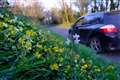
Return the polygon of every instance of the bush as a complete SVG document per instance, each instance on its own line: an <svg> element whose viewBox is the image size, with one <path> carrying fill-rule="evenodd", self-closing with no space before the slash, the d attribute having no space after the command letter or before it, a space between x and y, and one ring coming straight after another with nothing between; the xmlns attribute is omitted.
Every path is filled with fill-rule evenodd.
<svg viewBox="0 0 120 80"><path fill-rule="evenodd" d="M40 80L94 80L92 79L101 80L115 80L120 78L119 74L120 70L118 69L119 67L111 63L107 62L105 62L96 57L96 56L93 51L81 45L77 45L72 43L68 40L64 42L64 40L60 39L59 36L54 35L52 32L43 30L42 28L40 29L36 29L34 25L31 24L25 20L22 20L15 16L12 18L9 17L9 14L0 14L0 35L1 33L0 42L0 79L5 80L3 79L22 80L35 80L39 79Z"/></svg>

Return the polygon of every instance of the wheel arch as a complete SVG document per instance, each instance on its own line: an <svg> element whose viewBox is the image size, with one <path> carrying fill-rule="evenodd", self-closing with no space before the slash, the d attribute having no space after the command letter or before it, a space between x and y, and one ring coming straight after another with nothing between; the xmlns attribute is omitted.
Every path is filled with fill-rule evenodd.
<svg viewBox="0 0 120 80"><path fill-rule="evenodd" d="M99 38L100 34L98 31L91 31L88 38L88 42L87 45L89 45L90 39L94 37L95 37Z"/></svg>

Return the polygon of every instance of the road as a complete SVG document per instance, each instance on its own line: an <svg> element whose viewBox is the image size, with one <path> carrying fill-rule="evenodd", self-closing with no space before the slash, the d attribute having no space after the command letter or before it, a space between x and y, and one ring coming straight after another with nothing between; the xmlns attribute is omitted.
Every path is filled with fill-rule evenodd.
<svg viewBox="0 0 120 80"><path fill-rule="evenodd" d="M120 51L116 51L112 52L109 52L101 54L97 54L100 56L104 59L109 60L115 63L120 63ZM64 37L65 38L67 38L68 34L68 29L63 29L56 26L50 26L49 29L54 32Z"/></svg>

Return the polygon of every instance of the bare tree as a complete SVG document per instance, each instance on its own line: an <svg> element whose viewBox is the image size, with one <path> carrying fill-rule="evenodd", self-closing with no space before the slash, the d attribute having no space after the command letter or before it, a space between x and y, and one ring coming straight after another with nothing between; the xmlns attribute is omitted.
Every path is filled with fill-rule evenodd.
<svg viewBox="0 0 120 80"><path fill-rule="evenodd" d="M52 23L57 24L62 24L62 19L63 19L61 15L61 13L59 9L55 7L56 8L52 8L50 11L52 18Z"/></svg>
<svg viewBox="0 0 120 80"><path fill-rule="evenodd" d="M63 11L63 14L62 15L66 18L63 18L63 22L64 21L68 23L70 23L68 14L67 10L68 12L67 8L68 10L68 6L67 3L63 0L61 0L61 7Z"/></svg>
<svg viewBox="0 0 120 80"><path fill-rule="evenodd" d="M35 2L31 2L33 3L29 6L25 7L25 15L28 16L32 16L30 17L42 19L44 15L43 10L42 4L38 2L34 1Z"/></svg>
<svg viewBox="0 0 120 80"><path fill-rule="evenodd" d="M15 1L13 6L11 7L11 11L16 14L23 14L22 9L22 8L19 4L21 3L17 1Z"/></svg>
<svg viewBox="0 0 120 80"><path fill-rule="evenodd" d="M85 15L83 14L87 13L88 9L89 0L76 0L75 5L77 7L78 7L80 14L81 15Z"/></svg>
<svg viewBox="0 0 120 80"><path fill-rule="evenodd" d="M117 10L119 10L120 4L120 0L116 0L115 6Z"/></svg>
<svg viewBox="0 0 120 80"><path fill-rule="evenodd" d="M40 3L40 2L36 0L37 1L31 0L26 0L26 3L29 5L24 4L26 5L21 4L21 2L20 1L16 1L14 4L12 11L18 14L28 16L34 18L39 18L37 19L42 20L44 16L42 3Z"/></svg>

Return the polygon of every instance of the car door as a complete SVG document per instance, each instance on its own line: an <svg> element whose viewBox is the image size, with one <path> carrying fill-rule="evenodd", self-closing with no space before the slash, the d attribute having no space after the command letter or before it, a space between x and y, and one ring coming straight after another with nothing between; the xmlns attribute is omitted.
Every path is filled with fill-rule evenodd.
<svg viewBox="0 0 120 80"><path fill-rule="evenodd" d="M80 40L77 40L81 43L86 44L89 42L89 38L92 32L95 31L96 27L97 28L96 24L99 24L100 21L99 18L98 18L91 16L87 16L81 19L76 23L74 31L75 31L74 36L77 37L75 38ZM78 37L78 35L79 35L79 36ZM74 38L74 37L73 36L73 38Z"/></svg>
<svg viewBox="0 0 120 80"><path fill-rule="evenodd" d="M78 30L79 30L79 34L81 39L81 43L86 44L88 42L88 38L91 33L91 31L92 31L90 27L92 25L90 24L85 24L81 26L80 26Z"/></svg>
<svg viewBox="0 0 120 80"><path fill-rule="evenodd" d="M86 32L86 25L88 25L86 20L85 17L83 17L79 19L74 26L73 31L74 29L73 38L76 43L85 43L85 38L87 33Z"/></svg>

